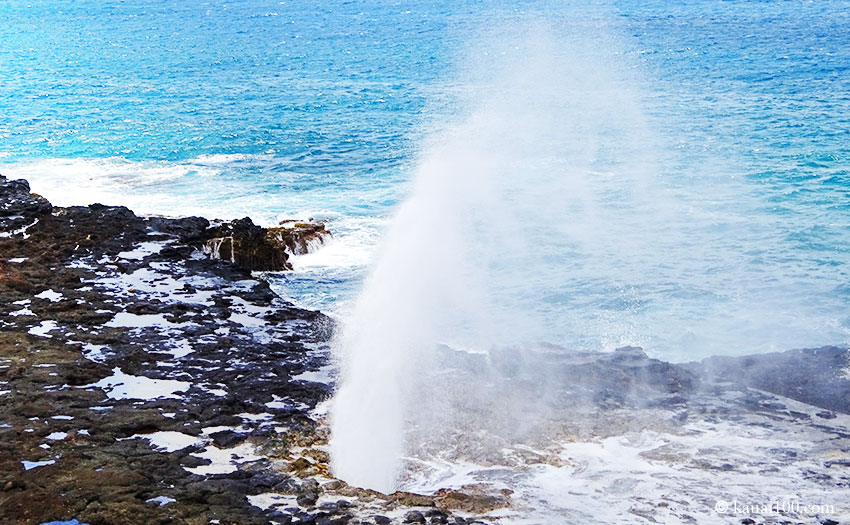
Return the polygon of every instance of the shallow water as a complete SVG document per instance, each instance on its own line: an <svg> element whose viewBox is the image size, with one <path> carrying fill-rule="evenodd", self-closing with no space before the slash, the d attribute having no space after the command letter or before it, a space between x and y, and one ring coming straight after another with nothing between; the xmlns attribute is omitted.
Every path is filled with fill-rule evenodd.
<svg viewBox="0 0 850 525"><path fill-rule="evenodd" d="M396 205L410 192L410 181L429 137L454 124L468 109L469 94L485 90L467 70L513 47L509 30L499 39L497 29L544 18L556 34L604 35L606 65L623 84L650 139L653 188L649 219L621 170L630 163L615 134L595 152L595 166L586 173L592 183L608 235L642 232L645 242L633 251L609 242L584 251L549 237L538 244L540 258L520 290L513 290L517 309L533 312L536 337L574 348L598 349L637 343L660 357L684 361L714 353L740 353L848 342L850 326L848 183L850 116L850 11L846 2L691 2L679 6L657 1L581 4L535 1L518 8L510 2L325 2L313 5L278 1L212 2L23 2L15 0L0 5L0 111L0 172L30 179L35 190L61 205L93 201L126 204L140 212L234 217L249 215L266 224L288 217L328 217L336 238L324 251L296 259L296 272L275 278L280 291L294 301L345 316ZM554 150L539 165L556 170L571 158Z"/></svg>

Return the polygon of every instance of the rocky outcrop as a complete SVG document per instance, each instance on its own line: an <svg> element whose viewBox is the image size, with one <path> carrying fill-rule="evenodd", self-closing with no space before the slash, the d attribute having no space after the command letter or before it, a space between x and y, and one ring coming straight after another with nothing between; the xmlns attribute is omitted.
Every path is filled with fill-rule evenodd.
<svg viewBox="0 0 850 525"><path fill-rule="evenodd" d="M0 175L0 231L7 236L17 234L24 234L27 227L40 217L52 212L52 205L43 197L30 193L30 188L28 182L24 180L10 180Z"/></svg>
<svg viewBox="0 0 850 525"><path fill-rule="evenodd" d="M308 253L313 245L323 243L325 237L330 235L324 224L319 222L311 223L294 222L291 226L264 228L254 224L249 217L228 222L220 222L208 228L203 234L205 253L216 259L226 260L242 268L254 271L279 271L291 269L291 265L288 261L290 255L298 255Z"/></svg>
<svg viewBox="0 0 850 525"><path fill-rule="evenodd" d="M250 217L231 221L210 221L201 217L170 218L158 217L138 217L126 207L94 204L89 206L78 206L56 209L53 215L77 226L79 231L90 231L80 247L95 246L102 242L112 242L118 238L137 238L149 231L175 237L181 242L202 251L212 258L224 260L249 271L280 271L291 270L290 256L305 254L318 247L331 235L322 221L285 221L279 226L267 228L254 224ZM0 175L0 231L3 236L26 238L31 227L54 212L53 205L42 197L31 193L26 180L10 180ZM129 228L127 232L114 232L114 226ZM65 232L57 231L57 238L65 239ZM97 224L102 228L88 228Z"/></svg>
<svg viewBox="0 0 850 525"><path fill-rule="evenodd" d="M329 395L331 384L298 379L298 375L327 367L330 320L320 313L299 309L276 296L265 282L253 279L248 269L199 256L210 222L200 218L169 219L139 217L125 207L96 205L55 208L39 197L29 195L26 182L0 179L0 207L15 229L20 222L28 226L25 231L0 229L0 523L38 523L75 518L90 524L147 523L268 523L267 511L252 505L250 498L280 484L299 484L284 467L270 468L271 458L257 451L317 436L310 410Z"/></svg>
<svg viewBox="0 0 850 525"><path fill-rule="evenodd" d="M331 234L325 227L324 223L310 219L308 222L290 220L281 222L279 227L272 227L268 229L270 236L278 242L284 245L290 253L297 255L301 255L309 253L320 247Z"/></svg>
<svg viewBox="0 0 850 525"><path fill-rule="evenodd" d="M437 506L444 511L460 511L478 514L483 514L494 510L508 507L510 503L509 497L512 492L506 488L494 493L487 485L466 485L459 490L441 489L436 492L434 499Z"/></svg>
<svg viewBox="0 0 850 525"><path fill-rule="evenodd" d="M163 217L149 217L148 224L151 229L162 234L174 236L184 243L195 245L205 242L209 238L210 234L208 230L210 223L206 218L199 217L167 218Z"/></svg>
<svg viewBox="0 0 850 525"><path fill-rule="evenodd" d="M829 410L850 414L850 350L840 347L829 346L819 348L795 350L744 356L714 356L688 366L707 381L724 381L765 391Z"/></svg>

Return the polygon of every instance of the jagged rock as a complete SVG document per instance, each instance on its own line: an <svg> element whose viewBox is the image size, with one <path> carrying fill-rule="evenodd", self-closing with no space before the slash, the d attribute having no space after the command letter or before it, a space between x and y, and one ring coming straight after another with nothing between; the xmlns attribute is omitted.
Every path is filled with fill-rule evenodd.
<svg viewBox="0 0 850 525"><path fill-rule="evenodd" d="M338 512L339 508L336 502L325 502L320 505L317 508L322 511L332 514Z"/></svg>
<svg viewBox="0 0 850 525"><path fill-rule="evenodd" d="M300 255L312 252L316 244L323 244L326 238L332 234L326 229L324 222L312 222L282 221L280 227L273 227L268 229L270 235L274 237L277 241L285 245L290 253L296 255Z"/></svg>
<svg viewBox="0 0 850 525"><path fill-rule="evenodd" d="M306 507L312 507L317 502L319 494L315 490L310 492L303 492L297 496L297 501L298 505Z"/></svg>
<svg viewBox="0 0 850 525"><path fill-rule="evenodd" d="M434 494L434 501L438 508L442 510L458 510L471 513L482 514L500 508L505 507L509 505L509 501L506 495L502 494L495 495L482 492L473 487L468 490L455 490L443 489Z"/></svg>
<svg viewBox="0 0 850 525"><path fill-rule="evenodd" d="M397 491L389 495L390 500L405 506L418 507L431 507L435 505L431 497L404 491Z"/></svg>
<svg viewBox="0 0 850 525"><path fill-rule="evenodd" d="M284 245L276 241L268 235L268 230L253 223L250 218L243 218L226 223L222 223L210 228L206 234L205 251L216 259L226 260L242 268L253 271L278 271L291 269L291 265L287 261L289 256Z"/></svg>
<svg viewBox="0 0 850 525"><path fill-rule="evenodd" d="M335 517L331 516L323 515L318 515L315 519L315 525L344 525L348 524L351 518L350 516Z"/></svg>
<svg viewBox="0 0 850 525"><path fill-rule="evenodd" d="M330 236L323 223L294 223L290 226L264 228L254 224L249 217L219 224L205 230L203 234L205 241L204 250L214 258L230 261L240 267L253 271L278 271L290 269L289 256L307 253L312 245L321 244L326 236Z"/></svg>
<svg viewBox="0 0 850 525"><path fill-rule="evenodd" d="M19 291L26 292L30 291L32 289L32 285L25 277L18 268L17 268L0 256L0 284Z"/></svg>
<svg viewBox="0 0 850 525"><path fill-rule="evenodd" d="M52 209L51 203L42 197L31 193L29 183L25 180L11 180L0 174L0 231L7 232L23 228L37 218L51 213Z"/></svg>
<svg viewBox="0 0 850 525"><path fill-rule="evenodd" d="M156 231L166 234L175 235L183 242L189 242L202 241L206 240L207 228L211 225L207 219L200 217L170 218L155 217L148 218L148 225Z"/></svg>
<svg viewBox="0 0 850 525"><path fill-rule="evenodd" d="M124 206L86 205L55 209L55 221L50 215L54 207L44 198L30 193L26 180L10 180L0 175L0 231L7 235L27 233L33 228L41 230L42 234L52 235L53 244L49 249L60 250L66 257L72 251L86 250L101 253L117 253L143 238L151 231L176 238L181 242L203 250L213 258L227 261L249 271L281 271L290 269L289 255L306 253L330 235L322 222L286 222L277 227L265 228L254 224L249 217L228 222L219 221L212 227L207 219L199 217L171 218L160 217L140 218ZM7 279L14 279L14 275L7 272ZM83 231L87 232L86 236L75 235ZM41 226L35 219L48 223Z"/></svg>

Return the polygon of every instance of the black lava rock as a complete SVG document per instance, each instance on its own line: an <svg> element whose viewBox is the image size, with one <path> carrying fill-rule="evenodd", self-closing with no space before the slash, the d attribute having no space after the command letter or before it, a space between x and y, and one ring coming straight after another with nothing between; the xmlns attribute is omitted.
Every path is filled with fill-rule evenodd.
<svg viewBox="0 0 850 525"><path fill-rule="evenodd" d="M422 523L422 524L426 523L426 519L422 513L418 511L410 511L405 514L403 522L406 523Z"/></svg>

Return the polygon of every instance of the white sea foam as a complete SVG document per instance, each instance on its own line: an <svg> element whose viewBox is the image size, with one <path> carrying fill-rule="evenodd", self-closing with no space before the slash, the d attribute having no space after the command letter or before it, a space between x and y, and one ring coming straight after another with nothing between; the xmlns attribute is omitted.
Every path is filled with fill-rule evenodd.
<svg viewBox="0 0 850 525"><path fill-rule="evenodd" d="M53 302L57 302L64 298L62 294L51 289L48 289L34 296L34 297L47 300Z"/></svg>
<svg viewBox="0 0 850 525"><path fill-rule="evenodd" d="M163 181L176 179L200 168L189 164L150 161L142 162L132 161L118 157L97 159L73 158L64 159L58 158L41 160L28 163L11 164L4 166L4 170L11 178L24 178L29 181L33 190L47 198L56 205L77 205L83 202L100 202L108 204L121 201L120 192L128 188L149 186ZM216 171L208 171L207 174L214 175Z"/></svg>
<svg viewBox="0 0 850 525"><path fill-rule="evenodd" d="M224 449L219 448L213 445L209 445L202 451L192 456L212 461L209 465L203 465L195 467L183 467L188 471L194 474L202 475L219 474L225 474L236 471L240 464L265 458L256 454L254 446L249 443L244 443L235 447Z"/></svg>
<svg viewBox="0 0 850 525"><path fill-rule="evenodd" d="M295 271L302 272L319 271L325 269L331 269L361 267L368 265L374 255L374 251L379 241L381 231L385 225L386 220L370 217L339 217L326 223L333 236L325 239L321 247L306 254L294 256L291 260ZM320 213L316 215L320 217L327 215Z"/></svg>
<svg viewBox="0 0 850 525"><path fill-rule="evenodd" d="M275 493L262 493L255 495L249 495L248 498L249 503L254 506L263 509L268 509L275 506L286 507L298 507L297 497L291 495Z"/></svg>
<svg viewBox="0 0 850 525"><path fill-rule="evenodd" d="M191 199L173 189L164 191L169 185L179 185L195 179L203 181L218 176L233 163L267 162L266 156L238 155L210 155L184 161L134 161L119 157L101 158L51 158L34 161L7 164L3 166L3 173L10 178L23 178L28 180L33 191L44 196L55 205L68 206L95 203L129 206L135 213L166 215L197 215L232 219L249 215L269 224L274 219L270 212L259 218L256 208L243 199L230 199L218 200L207 195L196 195Z"/></svg>
<svg viewBox="0 0 850 525"><path fill-rule="evenodd" d="M331 383L333 379L333 373L334 367L328 366L316 371L307 371L292 377L292 380L301 381L315 382L327 384Z"/></svg>
<svg viewBox="0 0 850 525"><path fill-rule="evenodd" d="M36 468L55 464L57 462L54 460L47 460L43 461L34 461L36 462L28 461L21 461L22 464L25 470L30 470Z"/></svg>
<svg viewBox="0 0 850 525"><path fill-rule="evenodd" d="M189 323L173 323L167 320L163 314L135 314L127 312L119 312L103 326L112 327L143 328L150 327L157 327L166 329L184 326Z"/></svg>
<svg viewBox="0 0 850 525"><path fill-rule="evenodd" d="M32 316L36 315L27 307L22 308L22 309L11 312L10 315L15 316L20 316L25 315Z"/></svg>
<svg viewBox="0 0 850 525"><path fill-rule="evenodd" d="M83 353L84 357L92 361L101 363L106 361L106 356L102 351L108 347L105 345L98 345L90 343L83 343Z"/></svg>
<svg viewBox="0 0 850 525"><path fill-rule="evenodd" d="M204 439L195 437L184 433L172 431L159 431L148 434L137 434L125 439L145 439L149 441L152 447L165 452L174 452L188 447L201 445L206 442Z"/></svg>
<svg viewBox="0 0 850 525"><path fill-rule="evenodd" d="M172 341L169 346L168 349L175 359L179 359L195 351L189 340L181 339L176 341Z"/></svg>
<svg viewBox="0 0 850 525"><path fill-rule="evenodd" d="M182 381L151 378L126 374L116 367L113 371L113 375L102 379L96 383L80 387L85 388L97 387L103 389L110 399L140 399L147 400L159 398L179 398L178 392L184 392L191 387L191 383Z"/></svg>
<svg viewBox="0 0 850 525"><path fill-rule="evenodd" d="M41 321L39 325L32 328L27 332L31 334L42 337L49 338L53 336L48 333L59 328L58 324L52 320L44 320L46 321Z"/></svg>
<svg viewBox="0 0 850 525"><path fill-rule="evenodd" d="M838 504L850 495L850 490L832 486L827 490L815 472L824 468L823 459L827 457L847 458L835 445L829 428L813 429L807 421L799 422L752 414L739 421L694 420L671 433L652 429L626 430L610 437L562 443L544 451L532 451L530 463L520 459L523 447L505 446L503 463L483 465L460 461L453 462L430 460L419 463L416 475L402 486L404 490L431 492L437 487L461 489L465 486L484 484L494 490L511 488L511 508L495 511L501 522L519 525L546 523L680 523L687 516L699 523L737 523L744 517L731 511L718 512L718 502L766 505L784 501L795 501L800 505L833 505L834 513L826 516L836 520L850 515L850 511ZM840 415L842 420L831 422L830 427L845 428L850 419ZM817 410L784 399L796 410L812 412ZM806 519L806 515L795 515L797 519Z"/></svg>
<svg viewBox="0 0 850 525"><path fill-rule="evenodd" d="M117 256L122 259L136 260L140 260L150 255L159 253L166 245L172 242L170 239L166 241L154 241L142 242L131 250L118 253Z"/></svg>
<svg viewBox="0 0 850 525"><path fill-rule="evenodd" d="M175 499L164 496L159 496L146 500L146 503L156 503L161 506L176 502Z"/></svg>

